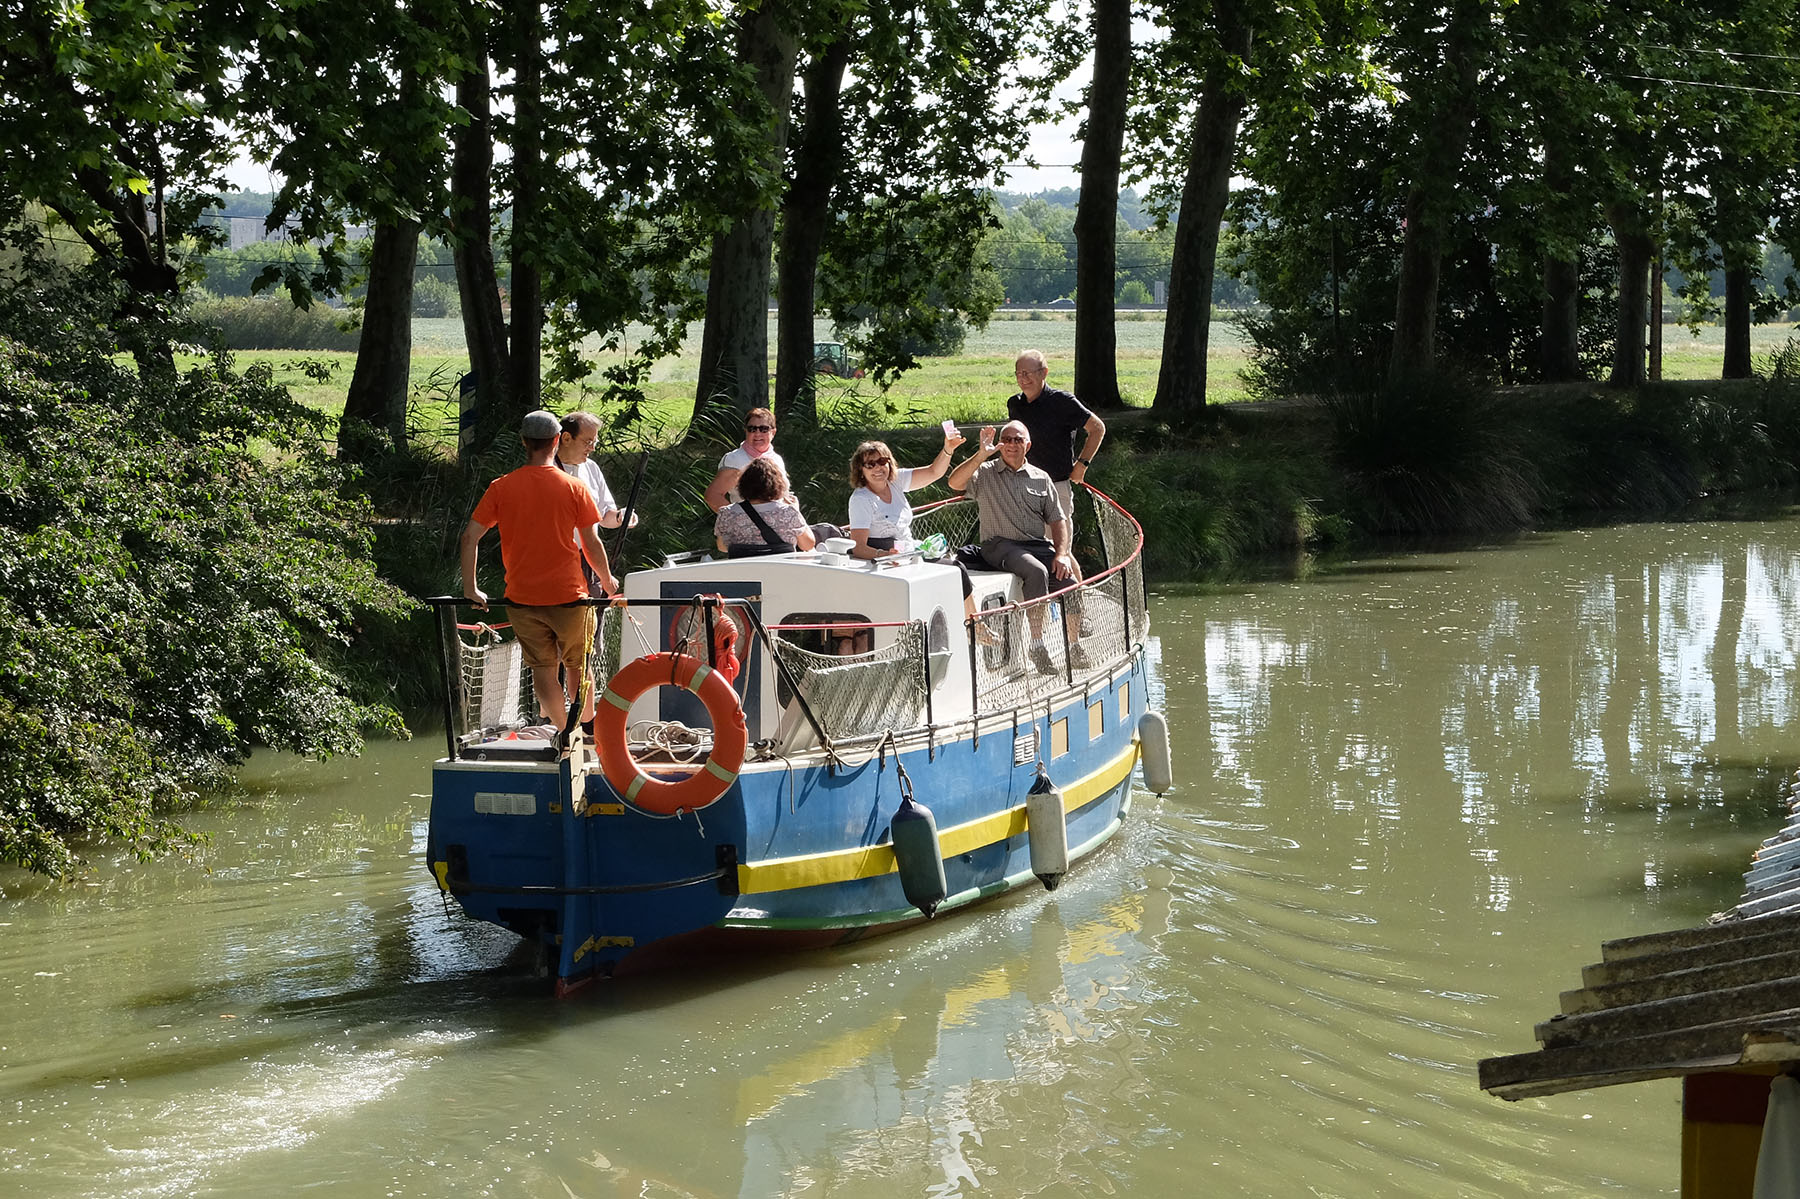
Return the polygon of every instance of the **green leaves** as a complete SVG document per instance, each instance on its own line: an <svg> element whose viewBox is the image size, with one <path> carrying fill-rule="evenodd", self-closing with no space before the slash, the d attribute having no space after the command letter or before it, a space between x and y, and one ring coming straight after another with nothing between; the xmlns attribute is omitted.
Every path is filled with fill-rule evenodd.
<svg viewBox="0 0 1800 1199"><path fill-rule="evenodd" d="M138 371L122 364L108 290L83 287L0 293L0 755L0 860L59 875L77 868L84 841L100 837L149 854L182 839L166 814L184 795L217 782L258 743L314 755L353 751L366 727L399 728L394 712L355 697L345 680L359 620L404 612L409 601L378 578L369 562L367 506L341 495L342 477L326 452L324 419L288 398L263 369L240 375L222 353L180 372ZM193 332L169 327L160 337L192 341Z"/></svg>

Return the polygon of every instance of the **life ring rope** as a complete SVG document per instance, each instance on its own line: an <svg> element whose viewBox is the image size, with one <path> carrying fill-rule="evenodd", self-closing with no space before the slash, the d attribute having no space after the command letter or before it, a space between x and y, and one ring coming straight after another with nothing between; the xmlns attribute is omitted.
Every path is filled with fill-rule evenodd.
<svg viewBox="0 0 1800 1199"><path fill-rule="evenodd" d="M596 709L594 741L605 780L626 800L658 815L673 815L681 811L698 811L719 799L738 778L748 741L746 719L735 692L722 673L685 654L663 652L639 657L622 668L608 681L603 696L605 703ZM680 780L659 779L647 774L631 755L627 735L626 717L634 700L664 684L690 691L701 700L713 725L713 746L701 769Z"/></svg>

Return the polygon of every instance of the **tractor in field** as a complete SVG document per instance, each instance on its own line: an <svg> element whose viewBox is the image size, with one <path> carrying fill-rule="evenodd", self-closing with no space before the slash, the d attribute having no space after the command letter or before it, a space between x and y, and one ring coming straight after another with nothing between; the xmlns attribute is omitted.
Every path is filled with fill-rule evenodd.
<svg viewBox="0 0 1800 1199"><path fill-rule="evenodd" d="M843 378L863 378L865 371L851 363L844 343L834 342L813 343L813 371L815 375L825 375Z"/></svg>

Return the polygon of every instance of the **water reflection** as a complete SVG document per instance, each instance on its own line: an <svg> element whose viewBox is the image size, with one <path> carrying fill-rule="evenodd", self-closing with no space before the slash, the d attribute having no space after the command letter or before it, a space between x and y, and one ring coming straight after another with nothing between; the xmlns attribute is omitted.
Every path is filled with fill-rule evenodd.
<svg viewBox="0 0 1800 1199"><path fill-rule="evenodd" d="M1694 887L1692 851L1671 843L1654 852L1661 826L1714 834L1739 827L1750 841L1763 835L1776 811L1776 783L1798 754L1781 740L1794 720L1793 666L1800 632L1784 619L1800 582L1800 566L1785 525L1777 543L1742 542L1735 526L1677 526L1575 533L1436 561L1429 580L1389 569L1347 570L1327 584L1262 588L1234 615L1208 622L1203 643L1211 773L1255 807L1276 789L1305 791L1338 816L1361 822L1353 840L1370 853L1355 869L1376 869L1400 822L1483 865L1485 906L1503 911L1515 891L1514 863L1537 852L1540 825L1574 811L1581 831L1610 836L1626 829L1652 846L1653 856L1616 885L1666 892ZM1702 889L1726 901L1735 886ZM1455 796L1454 808L1431 799L1446 790Z"/></svg>
<svg viewBox="0 0 1800 1199"><path fill-rule="evenodd" d="M359 1195L1236 1194L1514 1195L1673 1192L1675 1089L1662 1083L1507 1106L1477 1091L1474 1061L1519 1049L1604 938L1693 923L1735 899L1748 852L1777 822L1777 781L1800 757L1793 741L1797 528L1774 524L1642 527L1536 537L1484 551L1399 557L1297 582L1153 601L1180 789L1160 802L1143 795L1123 836L1049 895L1035 890L900 936L825 953L732 961L697 975L636 979L560 1004L513 959L511 936L447 913L421 865L423 788L435 741L378 746L356 763L259 759L243 794L191 817L215 839L194 861L111 863L73 886L0 875L0 1192L51 1196L276 1195L319 1186Z"/></svg>

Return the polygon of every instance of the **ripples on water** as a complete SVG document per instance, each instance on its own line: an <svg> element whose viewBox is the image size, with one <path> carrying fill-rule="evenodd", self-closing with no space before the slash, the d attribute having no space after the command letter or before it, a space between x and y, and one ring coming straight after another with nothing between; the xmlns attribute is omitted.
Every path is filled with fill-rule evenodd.
<svg viewBox="0 0 1800 1199"><path fill-rule="evenodd" d="M69 887L0 877L0 983L10 991L0 1042L0 1194L137 1196L286 1194L321 1185L347 1195L1165 1194L1495 1195L1675 1192L1678 1089L1663 1082L1505 1105L1475 1088L1475 1060L1521 1049L1606 938L1695 923L1735 899L1749 849L1776 825L1775 782L1793 767L1795 530L1787 524L1637 527L1558 535L1480 552L1400 558L1310 580L1153 601L1179 789L1161 800L1141 794L1123 835L1050 894L1030 891L893 938L805 956L726 964L704 976L633 980L558 1004L508 956L513 938L446 914L420 863L430 741L376 747L358 763L259 760L240 801L193 817L216 838L198 862L110 862Z"/></svg>

